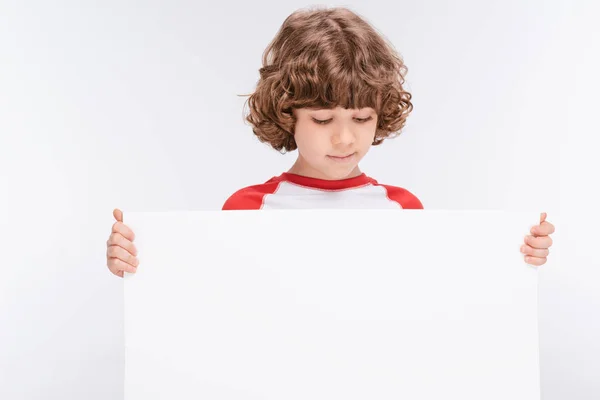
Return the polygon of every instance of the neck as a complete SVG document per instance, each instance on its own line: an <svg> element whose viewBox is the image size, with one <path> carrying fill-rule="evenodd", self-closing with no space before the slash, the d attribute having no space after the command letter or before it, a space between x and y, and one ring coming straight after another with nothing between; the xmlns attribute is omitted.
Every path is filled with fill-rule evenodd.
<svg viewBox="0 0 600 400"><path fill-rule="evenodd" d="M352 178L356 177L362 174L361 170L359 168L357 164L350 173L346 175L333 178L329 176L321 171L311 166L299 155L297 159L290 169L286 172L293 174L299 175L311 178L326 180L338 180Z"/></svg>

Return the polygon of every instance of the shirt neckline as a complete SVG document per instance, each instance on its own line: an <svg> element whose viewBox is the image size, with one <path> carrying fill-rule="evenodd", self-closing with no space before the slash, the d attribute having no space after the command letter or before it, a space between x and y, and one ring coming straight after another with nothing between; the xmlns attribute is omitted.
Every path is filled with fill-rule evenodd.
<svg viewBox="0 0 600 400"><path fill-rule="evenodd" d="M281 180L302 186L318 189L327 190L340 190L360 187L372 183L372 180L364 172L355 177L338 180L329 180L321 179L285 172L278 177Z"/></svg>

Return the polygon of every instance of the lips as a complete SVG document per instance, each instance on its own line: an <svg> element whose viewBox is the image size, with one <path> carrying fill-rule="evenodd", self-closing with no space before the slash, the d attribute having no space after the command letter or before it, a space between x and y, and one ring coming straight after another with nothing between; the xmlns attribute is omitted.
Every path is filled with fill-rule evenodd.
<svg viewBox="0 0 600 400"><path fill-rule="evenodd" d="M350 153L352 154L340 155L328 155L327 157L333 160L338 161L344 161L352 159L353 157L356 153Z"/></svg>

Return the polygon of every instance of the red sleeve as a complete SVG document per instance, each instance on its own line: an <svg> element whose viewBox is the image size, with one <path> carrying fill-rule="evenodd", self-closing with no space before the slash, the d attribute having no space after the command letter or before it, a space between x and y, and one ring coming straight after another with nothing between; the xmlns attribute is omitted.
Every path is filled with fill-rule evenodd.
<svg viewBox="0 0 600 400"><path fill-rule="evenodd" d="M422 209L424 208L420 200L413 194L407 190L403 188L394 186L386 185L381 185L386 189L387 193L389 199L396 202L400 204L403 209Z"/></svg>
<svg viewBox="0 0 600 400"><path fill-rule="evenodd" d="M266 183L247 187L239 190L230 196L225 202L221 210L258 210L262 208L264 197L275 192L279 184L277 181L270 181Z"/></svg>

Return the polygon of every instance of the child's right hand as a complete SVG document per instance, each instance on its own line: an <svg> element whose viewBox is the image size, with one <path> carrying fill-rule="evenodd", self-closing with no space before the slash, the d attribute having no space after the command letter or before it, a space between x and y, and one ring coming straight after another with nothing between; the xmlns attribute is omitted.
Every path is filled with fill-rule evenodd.
<svg viewBox="0 0 600 400"><path fill-rule="evenodd" d="M107 265L110 271L116 276L123 277L124 271L131 273L135 273L140 261L136 258L137 254L137 250L133 244L135 236L132 230L123 223L123 214L121 210L115 208L113 215L116 221L113 225L111 234L107 242Z"/></svg>

